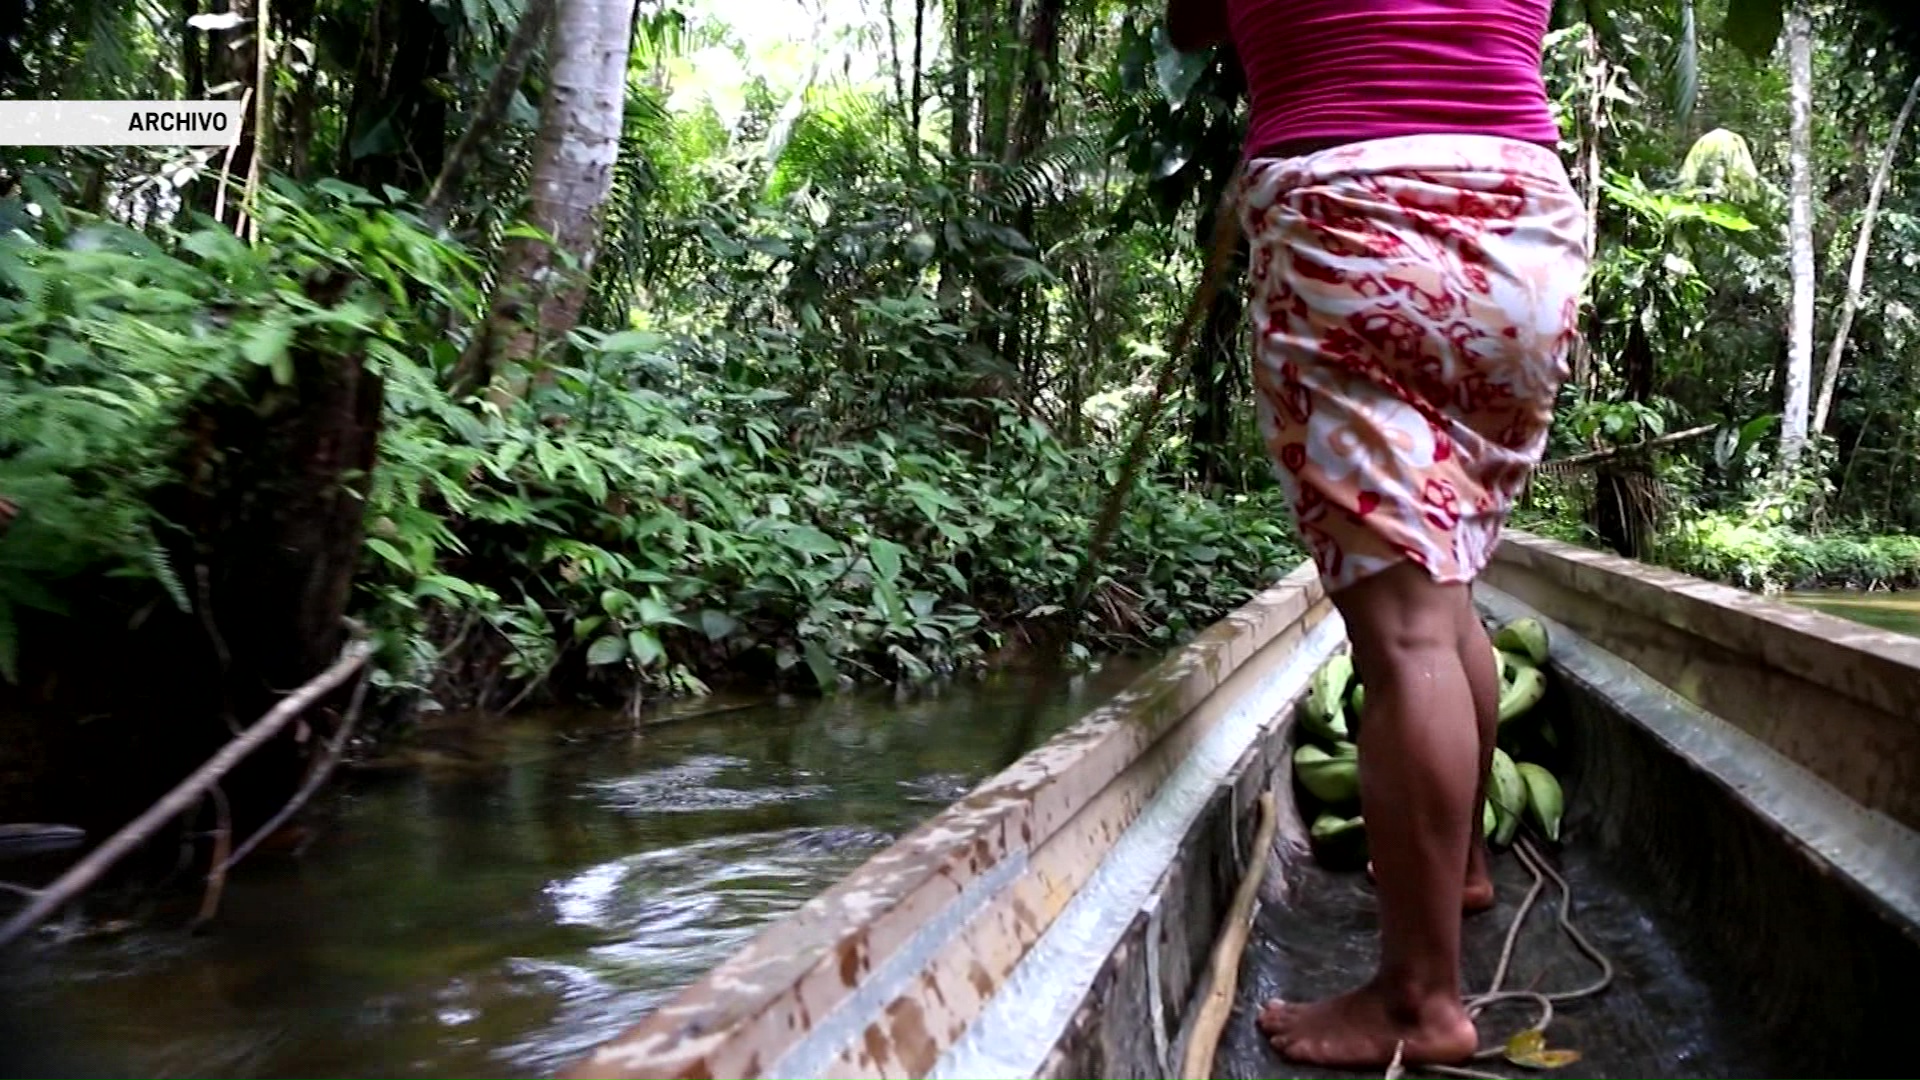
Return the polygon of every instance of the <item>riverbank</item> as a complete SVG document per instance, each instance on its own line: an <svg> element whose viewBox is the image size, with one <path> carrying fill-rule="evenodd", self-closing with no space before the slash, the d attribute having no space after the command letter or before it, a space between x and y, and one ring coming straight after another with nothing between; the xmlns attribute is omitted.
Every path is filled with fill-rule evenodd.
<svg viewBox="0 0 1920 1080"><path fill-rule="evenodd" d="M1756 524L1732 514L1696 514L1661 536L1650 561L1683 573L1769 595L1791 592L1880 592L1920 589L1920 535L1874 534L1835 530L1813 535L1781 525ZM1581 523L1517 513L1514 526L1596 550L1607 550Z"/></svg>
<svg viewBox="0 0 1920 1080"><path fill-rule="evenodd" d="M1766 593L1821 590L1881 591L1920 588L1920 536L1831 532L1814 535L1775 525L1757 525L1729 516L1704 514L1684 524L1662 542L1659 561L1685 573Z"/></svg>

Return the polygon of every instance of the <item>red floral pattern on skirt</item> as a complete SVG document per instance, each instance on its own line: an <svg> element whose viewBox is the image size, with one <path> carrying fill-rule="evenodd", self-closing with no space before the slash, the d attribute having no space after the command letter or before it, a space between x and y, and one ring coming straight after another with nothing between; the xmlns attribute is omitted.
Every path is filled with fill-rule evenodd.
<svg viewBox="0 0 1920 1080"><path fill-rule="evenodd" d="M1554 151L1500 138L1429 135L1369 141L1292 159L1250 161L1240 194L1243 224L1250 239L1257 386L1263 437L1294 505L1297 529L1332 591L1404 560L1413 561L1440 582L1469 582L1485 567L1515 497L1544 450L1556 396L1564 380L1588 266L1585 211Z"/></svg>

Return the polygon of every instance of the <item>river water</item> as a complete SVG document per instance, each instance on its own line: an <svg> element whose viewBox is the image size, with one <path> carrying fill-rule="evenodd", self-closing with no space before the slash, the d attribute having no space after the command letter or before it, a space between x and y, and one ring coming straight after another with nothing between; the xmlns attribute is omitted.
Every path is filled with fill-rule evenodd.
<svg viewBox="0 0 1920 1080"><path fill-rule="evenodd" d="M1028 689L1021 677L1003 674L902 701L885 692L753 707L648 727L639 735L610 715L575 715L483 722L448 720L425 732L412 769L351 780L302 859L261 860L229 882L217 926L198 936L167 928L38 948L0 980L0 1075L291 1076L484 1076L549 1074L626 1027L775 919L799 905L999 768ZM1043 738L1125 687L1147 663L1111 659L1091 675L1053 677Z"/></svg>
<svg viewBox="0 0 1920 1080"><path fill-rule="evenodd" d="M1791 602L1882 629L1920 637L1920 591L1885 592L1808 591L1787 594L1786 598Z"/></svg>

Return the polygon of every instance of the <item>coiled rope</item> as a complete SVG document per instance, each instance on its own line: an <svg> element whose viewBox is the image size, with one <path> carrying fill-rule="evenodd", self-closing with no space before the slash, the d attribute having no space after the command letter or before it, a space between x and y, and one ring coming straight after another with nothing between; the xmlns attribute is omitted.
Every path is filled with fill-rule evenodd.
<svg viewBox="0 0 1920 1080"><path fill-rule="evenodd" d="M1555 1005L1599 995L1611 985L1616 973L1611 960L1572 922L1572 887L1528 837L1523 836L1514 844L1513 851L1534 878L1510 925L1488 990L1465 1000L1468 1015L1475 1019L1490 1006L1513 1001L1527 1001L1539 1006L1539 1019L1519 1035L1536 1032L1543 1036L1555 1016ZM1552 993L1503 989L1516 952L1520 932L1550 879L1560 892L1556 919L1558 926L1579 951L1600 969L1597 980L1576 989ZM1447 1077L1460 1077L1472 1080L1509 1080L1500 1074L1450 1066L1422 1065L1417 1070ZM1481 1049L1472 1057L1476 1062L1505 1058L1509 1053L1510 1041ZM1386 1075L1391 1080L1403 1075L1398 1048Z"/></svg>

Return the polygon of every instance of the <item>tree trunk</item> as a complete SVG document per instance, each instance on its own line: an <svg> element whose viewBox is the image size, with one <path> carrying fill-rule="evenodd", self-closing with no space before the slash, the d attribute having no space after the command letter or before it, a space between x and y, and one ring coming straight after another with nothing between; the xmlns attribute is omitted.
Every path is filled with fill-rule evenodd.
<svg viewBox="0 0 1920 1080"><path fill-rule="evenodd" d="M204 77L208 96L240 101L254 84L258 66L256 51L259 38L255 33L256 0L228 0L224 10L240 17L241 24L230 29L207 31L204 49ZM256 128L251 116L241 118L241 129L230 158L215 158L226 162L224 169L217 165L210 172L209 183L197 193L195 203L202 211L210 213L218 206L230 211L230 221L238 218L237 205L253 162ZM226 189L224 201L218 197L222 187Z"/></svg>
<svg viewBox="0 0 1920 1080"><path fill-rule="evenodd" d="M1920 77L1911 86L1893 124L1871 183L1852 257L1845 297L1836 324L1811 422L1811 431L1817 434L1825 431L1842 359L1862 296L1872 237L1882 197L1896 160L1897 150L1920 93Z"/></svg>
<svg viewBox="0 0 1920 1080"><path fill-rule="evenodd" d="M447 206L453 200L481 145L504 118L533 58L545 36L556 6L555 0L529 0L518 24L480 102L476 107L465 131L448 155L426 199L424 207L429 216L437 219L443 217Z"/></svg>
<svg viewBox="0 0 1920 1080"><path fill-rule="evenodd" d="M611 189L624 118L626 74L636 0L562 0L555 14L550 51L550 73L534 155L528 221L551 241L514 237L502 253L494 296L484 325L454 371L455 386L463 390L483 386L505 362L527 363L572 331L586 296L598 246L602 207ZM531 308L531 326L521 314Z"/></svg>
<svg viewBox="0 0 1920 1080"><path fill-rule="evenodd" d="M923 77L926 0L914 0L913 44L909 118L909 147L910 161L917 171L921 156L921 132L924 97Z"/></svg>
<svg viewBox="0 0 1920 1080"><path fill-rule="evenodd" d="M352 182L375 191L386 184L411 192L423 192L442 169L446 152L447 107L445 97L434 89L434 82L447 74L451 59L451 39L429 0L386 0L370 18L365 53L356 73L348 137L342 140L342 173Z"/></svg>
<svg viewBox="0 0 1920 1080"><path fill-rule="evenodd" d="M315 70L322 61L317 49L306 76L297 78L295 89L276 124L276 130L282 133L279 142L283 149L280 158L288 175L302 181L309 178L314 122L319 109L319 83ZM293 56L290 43L299 39L314 40L315 0L279 0L276 6L281 28L275 40L289 44L277 50L276 55L282 58Z"/></svg>
<svg viewBox="0 0 1920 1080"><path fill-rule="evenodd" d="M1812 31L1805 0L1795 0L1786 16L1791 121L1789 150L1790 188L1789 250L1791 274L1791 299L1788 332L1788 361L1785 373L1779 461L1783 468L1793 467L1807 443L1813 349L1815 287L1812 206L1811 130L1812 86Z"/></svg>
<svg viewBox="0 0 1920 1080"><path fill-rule="evenodd" d="M1589 26L1584 50L1588 74L1592 81L1588 98L1585 120L1580 131L1579 166L1586 212L1585 251L1590 262L1595 252L1598 232L1598 218L1601 204L1602 150L1601 130L1606 118L1605 104L1613 79L1612 68L1601 51L1598 34ZM1593 375L1591 333L1583 333L1574 340L1571 358L1571 380L1582 395L1591 393Z"/></svg>
<svg viewBox="0 0 1920 1080"><path fill-rule="evenodd" d="M1052 111L1052 87L1054 71L1058 65L1060 20L1065 0L1037 0L1028 23L1024 46L1019 109L1003 152L1003 160L1007 165L1023 161L1044 143Z"/></svg>
<svg viewBox="0 0 1920 1080"><path fill-rule="evenodd" d="M955 163L965 161L972 153L972 123L973 115L971 67L973 63L971 25L973 0L954 0L949 16L949 156Z"/></svg>
<svg viewBox="0 0 1920 1080"><path fill-rule="evenodd" d="M1008 16L1004 29L994 26L990 18L983 19L981 27L985 41L990 43L987 60L987 74L983 82L981 129L980 141L976 145L976 153L982 158L1003 156L1006 152L1014 103L1015 73L1007 61L1009 53L1018 56L1017 49L1024 36L1023 0L1008 0ZM984 172L976 173L977 183L984 185L987 178ZM981 14L990 16L990 8ZM1008 49L1009 40L1016 48Z"/></svg>
<svg viewBox="0 0 1920 1080"><path fill-rule="evenodd" d="M183 0L181 11L182 19L180 38L182 49L182 69L185 86L184 97L188 100L203 100L206 95L206 82L204 42L202 32L189 25L188 21L201 13L200 0Z"/></svg>

